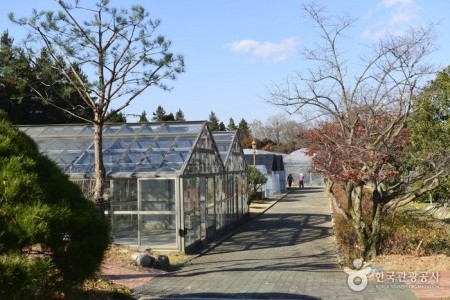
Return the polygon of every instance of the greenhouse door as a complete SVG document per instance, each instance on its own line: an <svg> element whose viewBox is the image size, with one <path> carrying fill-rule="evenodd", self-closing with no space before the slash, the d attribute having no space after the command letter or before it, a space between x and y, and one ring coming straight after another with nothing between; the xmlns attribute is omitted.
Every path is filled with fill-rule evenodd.
<svg viewBox="0 0 450 300"><path fill-rule="evenodd" d="M154 248L167 249L177 249L177 232L175 179L139 179L138 183L139 201L139 220L138 231L139 245L147 245Z"/></svg>
<svg viewBox="0 0 450 300"><path fill-rule="evenodd" d="M207 239L214 238L215 234L215 212L214 189L214 178L210 177L201 178L200 187L200 215L201 217L202 239L207 238ZM205 232L205 235L202 233Z"/></svg>

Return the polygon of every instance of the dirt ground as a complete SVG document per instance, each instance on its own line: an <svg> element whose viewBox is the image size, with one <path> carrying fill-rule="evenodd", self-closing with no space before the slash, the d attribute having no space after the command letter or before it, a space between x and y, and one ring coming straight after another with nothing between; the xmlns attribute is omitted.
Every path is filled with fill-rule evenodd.
<svg viewBox="0 0 450 300"><path fill-rule="evenodd" d="M374 262L374 265L378 265L382 267L382 269L386 271L399 272L450 272L450 257L443 255L438 255L419 257L412 255L383 255L378 257Z"/></svg>

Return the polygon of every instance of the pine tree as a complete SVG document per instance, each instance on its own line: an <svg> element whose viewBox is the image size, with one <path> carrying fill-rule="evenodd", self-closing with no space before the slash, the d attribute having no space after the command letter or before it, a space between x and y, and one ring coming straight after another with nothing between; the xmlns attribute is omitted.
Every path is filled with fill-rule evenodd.
<svg viewBox="0 0 450 300"><path fill-rule="evenodd" d="M219 121L216 115L212 110L209 116L209 121L208 121L210 128L211 131L219 131Z"/></svg>
<svg viewBox="0 0 450 300"><path fill-rule="evenodd" d="M54 298L41 293L60 287L62 283L67 286L78 284L98 271L109 242L109 223L99 212L95 205L84 197L80 189L65 176L59 168L48 158L40 154L36 145L30 138L13 127L5 118L5 114L0 114L0 184L0 210L1 214L0 223L0 298L5 299L43 299Z"/></svg>
<svg viewBox="0 0 450 300"><path fill-rule="evenodd" d="M164 117L166 116L166 112L164 108L160 105L159 105L156 110L153 114L153 116L152 120L155 121L160 122L164 121Z"/></svg>
<svg viewBox="0 0 450 300"><path fill-rule="evenodd" d="M118 112L111 110L106 117L105 120L108 123L125 123L127 122L126 117L123 113L124 112Z"/></svg>
<svg viewBox="0 0 450 300"><path fill-rule="evenodd" d="M247 122L244 118L242 118L238 126L238 132L241 139L243 139L250 138L252 135L249 126Z"/></svg>
<svg viewBox="0 0 450 300"><path fill-rule="evenodd" d="M141 114L138 122L141 123L146 123L148 122L147 115L146 111L144 110Z"/></svg>
<svg viewBox="0 0 450 300"><path fill-rule="evenodd" d="M161 21L151 19L149 14L143 6L133 4L129 9L112 7L109 1L99 1L95 4L80 7L77 0L70 1L56 1L60 11L43 11L33 10L31 17L15 17L13 13L9 13L10 20L28 30L30 41L28 50L32 52L37 45L43 45L56 63L55 67L72 85L91 111L91 117L87 118L73 112L72 115L92 124L94 128L93 144L95 161L94 166L95 181L94 198L97 203L102 203L105 189L106 175L103 159L103 126L108 109L117 103L116 112L122 111L134 101L148 88L160 88L166 91L171 89L167 81L176 79L178 75L184 72L184 59L182 55L176 55L169 50L171 43L161 34L156 33ZM35 96L47 102L47 96L34 92ZM81 80L82 71L89 75L88 80ZM67 69L76 73L75 81L72 74L63 71ZM83 14L87 9L91 14Z"/></svg>
<svg viewBox="0 0 450 300"><path fill-rule="evenodd" d="M180 108L176 113L175 118L176 121L185 121L185 117L183 112L182 112Z"/></svg>
<svg viewBox="0 0 450 300"><path fill-rule="evenodd" d="M163 121L175 121L175 115L174 117L173 113L169 113L171 114L166 115L163 117Z"/></svg>
<svg viewBox="0 0 450 300"><path fill-rule="evenodd" d="M55 63L45 50L41 50L38 55L33 55L33 63L31 63L30 57L25 55L23 49L13 45L13 40L6 30L1 37L0 52L0 68L2 71L0 75L0 108L7 112L9 119L15 124L51 124L74 123L83 122L67 112L75 112L81 116L85 117L89 115L89 111L81 98L62 74L58 73ZM39 94L46 97L46 102L34 95ZM69 70L65 70L69 74L73 73ZM82 73L80 73L81 79L84 80ZM61 109L56 108L57 105Z"/></svg>
<svg viewBox="0 0 450 300"><path fill-rule="evenodd" d="M232 117L231 119L230 117L229 122L227 129L229 131L236 131L237 129L237 128L233 119Z"/></svg>
<svg viewBox="0 0 450 300"><path fill-rule="evenodd" d="M219 131L226 131L226 127L224 123L222 122L220 122L219 127Z"/></svg>

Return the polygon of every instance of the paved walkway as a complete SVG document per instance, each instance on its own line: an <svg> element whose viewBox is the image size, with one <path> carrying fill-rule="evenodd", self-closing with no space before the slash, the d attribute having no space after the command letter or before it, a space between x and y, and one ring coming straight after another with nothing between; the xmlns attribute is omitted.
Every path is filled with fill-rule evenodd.
<svg viewBox="0 0 450 300"><path fill-rule="evenodd" d="M202 298L281 299L415 299L414 294L406 288L385 289L376 287L376 282L370 282L362 292L354 292L347 286L347 274L336 268L328 200L321 189L307 188L302 190L294 190L259 217L240 226L235 233L212 250L193 260L179 271L159 276L134 290L134 297L141 299L170 298Z"/></svg>

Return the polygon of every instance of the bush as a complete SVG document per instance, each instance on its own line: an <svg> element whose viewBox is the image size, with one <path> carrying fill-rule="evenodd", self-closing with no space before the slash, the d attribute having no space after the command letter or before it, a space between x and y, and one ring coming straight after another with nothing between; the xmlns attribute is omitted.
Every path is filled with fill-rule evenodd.
<svg viewBox="0 0 450 300"><path fill-rule="evenodd" d="M37 147L29 137L14 128L6 121L0 119L0 227L2 231L0 235L0 298L25 298L17 295L39 295L50 289L61 289L82 282L98 270L109 243L109 224L93 204L84 197L79 188L68 179L56 165L47 158L39 154Z"/></svg>
<svg viewBox="0 0 450 300"><path fill-rule="evenodd" d="M388 255L391 254L403 254L426 255L441 254L450 255L450 248L448 247L450 240L445 228L427 220L419 219L417 216L408 214L399 211L394 214L390 214L384 217L381 236L380 254ZM344 262L344 264L351 267L353 260L360 257L360 253L357 247L355 230L350 221L346 221L341 215L336 214L335 221L335 233L338 250Z"/></svg>
<svg viewBox="0 0 450 300"><path fill-rule="evenodd" d="M445 228L436 223L429 220L421 219L416 215L399 212L386 216L382 230L382 239L381 250L382 254L409 254L422 255L443 254L450 255L450 247L449 249L450 240Z"/></svg>
<svg viewBox="0 0 450 300"><path fill-rule="evenodd" d="M350 267L353 267L353 260L361 257L360 253L356 246L357 244L355 230L350 221L346 221L341 215L335 213L335 229L334 227L338 251L344 264Z"/></svg>
<svg viewBox="0 0 450 300"><path fill-rule="evenodd" d="M21 255L12 254L8 255L2 255L0 258L0 278L1 296L10 299L29 299L38 294L44 294L45 284L48 279L48 272L51 263L49 259L29 259Z"/></svg>

